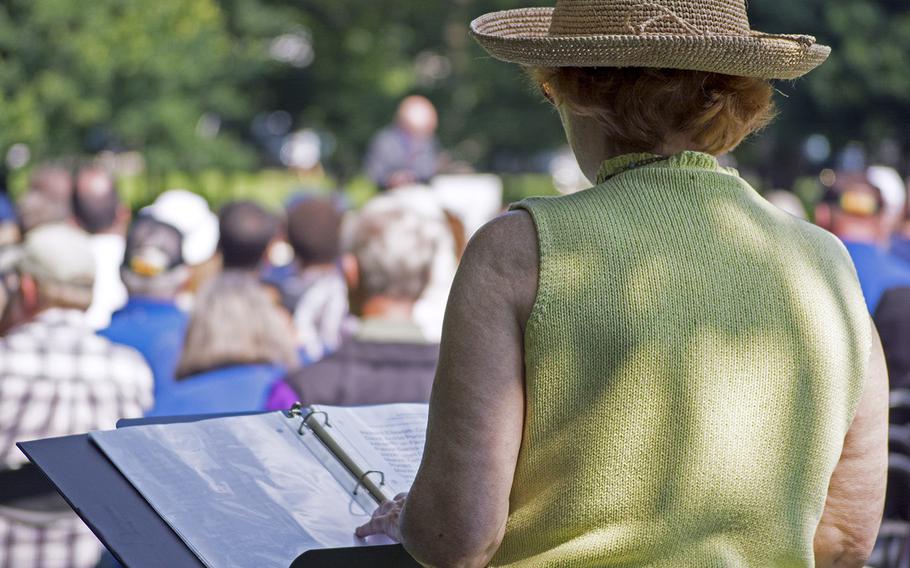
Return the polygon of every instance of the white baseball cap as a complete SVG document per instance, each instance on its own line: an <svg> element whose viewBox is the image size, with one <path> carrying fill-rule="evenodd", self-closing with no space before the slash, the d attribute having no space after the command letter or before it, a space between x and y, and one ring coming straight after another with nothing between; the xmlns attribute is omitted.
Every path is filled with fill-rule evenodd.
<svg viewBox="0 0 910 568"><path fill-rule="evenodd" d="M139 213L176 227L183 235L182 253L186 263L192 265L202 264L215 255L219 239L219 229L218 218L210 209L205 199L199 195L183 189L175 189L161 193L153 204L142 209Z"/></svg>

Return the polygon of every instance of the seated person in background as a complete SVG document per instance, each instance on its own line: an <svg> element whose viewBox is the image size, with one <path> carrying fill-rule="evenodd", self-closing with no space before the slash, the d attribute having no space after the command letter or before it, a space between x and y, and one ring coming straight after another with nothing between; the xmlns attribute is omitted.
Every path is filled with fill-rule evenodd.
<svg viewBox="0 0 910 568"><path fill-rule="evenodd" d="M253 276L228 272L207 284L200 293L188 328L182 356L177 369L177 383L159 397L150 415L159 416L253 411L263 409L267 396L274 384L299 365L291 323L284 310L273 302L266 291Z"/></svg>
<svg viewBox="0 0 910 568"><path fill-rule="evenodd" d="M127 291L120 277L120 270L125 248L125 235L130 215L129 209L121 202L117 188L111 175L104 170L96 167L82 169L78 174L73 198L72 211L79 226L89 233L96 266L95 281L92 304L87 313L88 322L97 330L107 327L112 313L124 305L127 300Z"/></svg>
<svg viewBox="0 0 910 568"><path fill-rule="evenodd" d="M139 417L152 404L152 378L150 370L139 353L97 336L86 321L86 310L91 302L95 266L89 237L71 225L42 225L27 234L18 262L18 288L12 301L19 319L9 333L0 340L0 470L21 466L27 460L14 445L17 441L62 436L115 427L117 419ZM98 561L101 546L91 532L72 511L62 510L56 513L34 510L24 503L14 508L0 508L0 566L91 567Z"/></svg>
<svg viewBox="0 0 910 568"><path fill-rule="evenodd" d="M884 203L880 189L869 181L865 174L838 174L835 184L826 190L822 202L816 206L815 218L818 225L835 234L844 244L854 264L869 312L874 314L880 298L887 288L910 285L910 266L886 252L881 245L887 238L887 220L884 213Z"/></svg>
<svg viewBox="0 0 910 568"><path fill-rule="evenodd" d="M339 242L343 211L336 199L321 197L306 197L290 206L287 215L287 234L289 243L294 251L297 274L283 280L280 285L283 305L293 313L298 343L305 360L316 361L338 348L349 320L348 291L339 266L340 247Z"/></svg>
<svg viewBox="0 0 910 568"><path fill-rule="evenodd" d="M219 212L219 224L220 234L218 247L221 254L223 268L227 270L258 271L270 245L279 233L280 227L279 219L255 203L248 201L236 201L224 205Z"/></svg>
<svg viewBox="0 0 910 568"><path fill-rule="evenodd" d="M343 229L344 254L342 264L347 281L352 312L361 318L359 329L353 337L343 342L338 350L320 361L291 374L286 381L278 384L269 399L269 409L287 409L297 400L309 404L356 405L401 402L426 402L429 398L438 357L438 343L429 343L413 320L413 306L427 285L440 231L434 224L446 221L421 215L399 197L390 194L375 198L357 215L348 219Z"/></svg>
<svg viewBox="0 0 910 568"><path fill-rule="evenodd" d="M130 346L141 352L153 371L156 399L166 389L173 385L189 318L176 304L176 297L188 281L189 271L182 257L182 235L176 228L148 217L139 217L132 224L128 234L121 275L129 294L129 300L125 306L113 314L110 325L99 334L117 343Z"/></svg>

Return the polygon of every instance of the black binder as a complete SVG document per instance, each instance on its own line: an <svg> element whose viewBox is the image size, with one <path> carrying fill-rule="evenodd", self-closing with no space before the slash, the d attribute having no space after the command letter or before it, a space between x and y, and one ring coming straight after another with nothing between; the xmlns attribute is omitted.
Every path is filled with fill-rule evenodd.
<svg viewBox="0 0 910 568"><path fill-rule="evenodd" d="M138 568L167 566L171 568L204 568L203 564L142 496L92 442L87 434L18 443L18 447L47 477L66 501L120 563L129 568ZM314 550L303 553L291 564L291 568L306 568L320 566L344 566L354 568L410 568L419 566L400 545ZM160 423L189 422L210 418L214 416L187 416L185 417L121 421L118 427Z"/></svg>

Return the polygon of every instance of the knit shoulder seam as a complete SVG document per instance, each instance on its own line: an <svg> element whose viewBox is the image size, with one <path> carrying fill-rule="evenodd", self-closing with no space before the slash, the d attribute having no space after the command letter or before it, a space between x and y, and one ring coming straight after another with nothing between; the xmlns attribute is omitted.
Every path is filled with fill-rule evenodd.
<svg viewBox="0 0 910 568"><path fill-rule="evenodd" d="M551 285L546 277L546 268L548 264L551 243L548 238L549 230L545 219L545 215L541 215L539 209L548 206L549 201L557 198L531 198L511 205L509 210L523 210L529 214L534 224L537 235L538 268L537 289L535 299L526 324L526 336L530 329L535 329L545 314L549 299L552 294Z"/></svg>

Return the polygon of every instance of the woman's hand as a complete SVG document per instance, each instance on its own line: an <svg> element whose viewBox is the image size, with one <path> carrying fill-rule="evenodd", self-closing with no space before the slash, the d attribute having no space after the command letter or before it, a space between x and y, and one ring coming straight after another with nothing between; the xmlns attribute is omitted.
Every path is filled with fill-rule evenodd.
<svg viewBox="0 0 910 568"><path fill-rule="evenodd" d="M370 521L356 529L355 533L357 537L364 538L371 535L382 534L387 536L396 542L401 542L400 517L407 497L407 493L401 493L394 498L394 500L385 502L377 508L374 512Z"/></svg>

